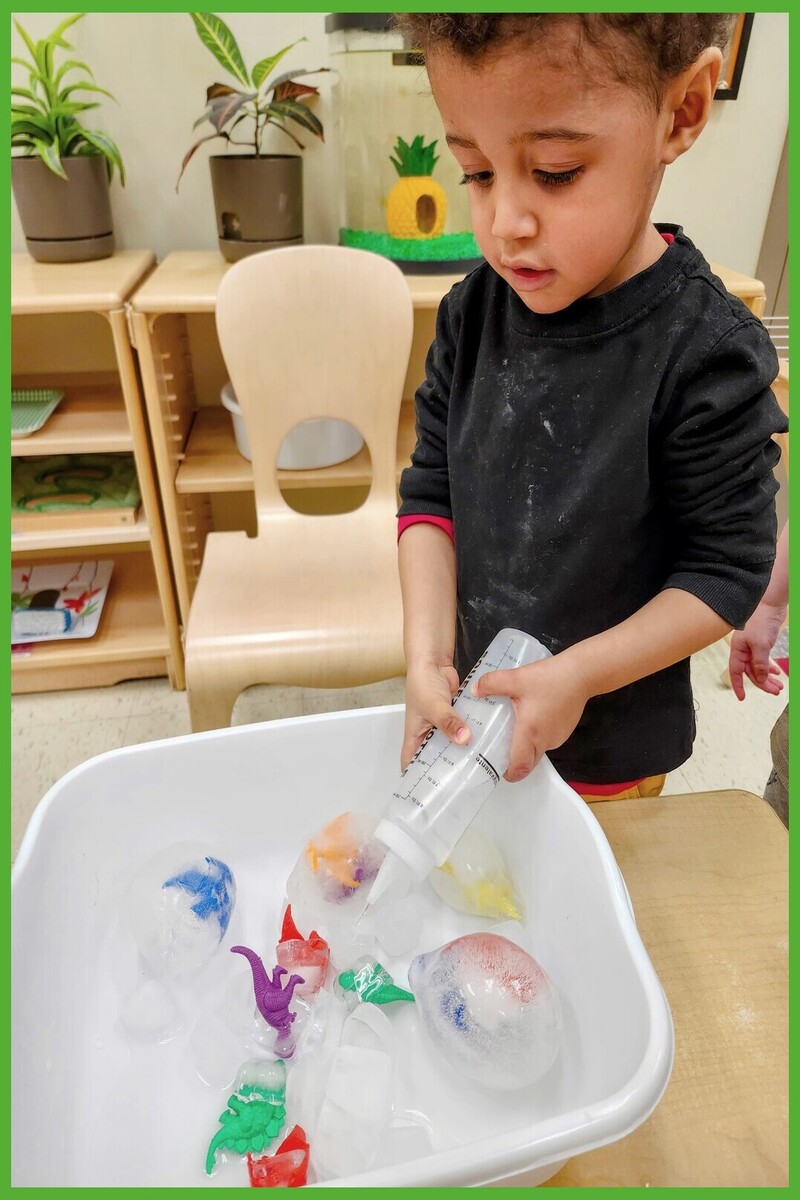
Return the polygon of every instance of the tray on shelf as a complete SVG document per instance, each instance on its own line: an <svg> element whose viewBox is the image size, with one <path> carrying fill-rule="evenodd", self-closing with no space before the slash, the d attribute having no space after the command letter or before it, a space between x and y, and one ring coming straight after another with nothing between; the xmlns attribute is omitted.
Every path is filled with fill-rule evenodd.
<svg viewBox="0 0 800 1200"><path fill-rule="evenodd" d="M24 438L38 431L52 414L64 396L64 391L48 388L33 388L29 389L11 389L11 438Z"/></svg>
<svg viewBox="0 0 800 1200"><path fill-rule="evenodd" d="M36 563L13 567L11 574L11 645L89 638L96 633L105 601L114 563L110 560L87 560L77 563Z"/></svg>
<svg viewBox="0 0 800 1200"><path fill-rule="evenodd" d="M12 465L11 494L12 533L39 531L45 519L49 528L55 530L80 528L88 523L94 526L134 525L141 501L133 454L95 454L54 455L14 460Z"/></svg>

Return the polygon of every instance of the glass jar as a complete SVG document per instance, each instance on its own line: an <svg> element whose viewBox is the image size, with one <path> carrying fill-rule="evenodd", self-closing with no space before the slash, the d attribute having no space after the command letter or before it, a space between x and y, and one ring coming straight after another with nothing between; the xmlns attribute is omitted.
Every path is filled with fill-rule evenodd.
<svg viewBox="0 0 800 1200"><path fill-rule="evenodd" d="M388 14L330 14L325 18L335 75L333 93L341 154L341 244L374 251L392 259L407 273L454 273L471 270L483 260L471 230L467 189L460 186L461 170L445 145L441 119L433 99L421 54L406 50L402 34L391 28Z"/></svg>

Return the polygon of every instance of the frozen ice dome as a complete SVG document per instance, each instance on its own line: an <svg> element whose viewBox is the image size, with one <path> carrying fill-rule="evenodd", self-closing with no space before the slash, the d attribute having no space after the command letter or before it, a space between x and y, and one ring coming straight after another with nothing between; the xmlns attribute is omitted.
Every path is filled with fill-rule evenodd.
<svg viewBox="0 0 800 1200"><path fill-rule="evenodd" d="M203 964L216 950L227 929L235 903L236 890L232 872L224 862L210 855L186 858L179 847L164 851L148 862L136 876L123 901L125 921L150 968L157 977L173 977L188 973Z"/></svg>
<svg viewBox="0 0 800 1200"><path fill-rule="evenodd" d="M456 910L481 916L515 920L523 920L523 905L500 849L490 837L472 825L464 833L446 861L439 867L434 867L428 877L433 889L442 900Z"/></svg>
<svg viewBox="0 0 800 1200"><path fill-rule="evenodd" d="M556 1058L560 1045L562 1024L559 998L545 971L532 956L510 940L490 933L471 933L412 960L408 974L424 1029L450 1065L467 1077L493 1088L510 1089L527 1086L545 1073Z"/></svg>
<svg viewBox="0 0 800 1200"><path fill-rule="evenodd" d="M372 813L354 811L343 813L312 835L300 854L286 884L287 895L297 926L304 930L316 929L329 945L334 963L346 962L358 954L369 952L375 942L370 926L358 922L367 902L369 886L376 876L386 852L385 848L373 835L379 818Z"/></svg>
<svg viewBox="0 0 800 1200"><path fill-rule="evenodd" d="M344 1022L341 1044L333 1053L316 1124L311 1139L313 1164L322 1180L370 1169L378 1154L382 1137L389 1123L391 1112L392 1060L390 1049L392 1036L391 1024L385 1014L378 1012L367 1018L351 1013Z"/></svg>

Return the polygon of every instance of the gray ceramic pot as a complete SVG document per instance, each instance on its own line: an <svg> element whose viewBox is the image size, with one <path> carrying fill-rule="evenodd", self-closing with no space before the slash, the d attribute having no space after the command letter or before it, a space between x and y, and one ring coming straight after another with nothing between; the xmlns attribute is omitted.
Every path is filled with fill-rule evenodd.
<svg viewBox="0 0 800 1200"><path fill-rule="evenodd" d="M303 243L303 193L302 158L298 155L224 155L209 157L220 251L227 261L235 261L249 254L276 247Z"/></svg>
<svg viewBox="0 0 800 1200"><path fill-rule="evenodd" d="M11 158L12 186L29 253L40 262L70 262L94 260L111 256L115 250L106 161L102 156L85 156L65 157L62 161L68 180L56 176L36 155Z"/></svg>

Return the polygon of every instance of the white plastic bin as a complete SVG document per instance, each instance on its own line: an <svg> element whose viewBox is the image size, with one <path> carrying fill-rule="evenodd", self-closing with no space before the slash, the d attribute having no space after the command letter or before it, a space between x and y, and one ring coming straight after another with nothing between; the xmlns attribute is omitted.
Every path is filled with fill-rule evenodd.
<svg viewBox="0 0 800 1200"><path fill-rule="evenodd" d="M240 942L270 952L276 940L286 877L310 834L341 810L382 807L397 776L404 711L398 706L291 719L200 734L112 751L77 767L53 787L35 811L13 870L13 1096L12 1165L14 1186L118 1187L247 1185L247 1172L203 1174L205 1152L229 1092L207 1087L187 1064L185 1034L164 1045L132 1046L119 1031L120 1004L137 979L136 949L122 938L113 920L121 885L150 856L175 842L200 841L231 866L237 881L237 906L221 948L204 970L214 974L237 965L227 947ZM559 989L564 1011L564 1043L557 1062L539 1083L519 1092L489 1094L448 1071L419 1035L413 1004L391 1013L401 1051L396 1073L394 1102L398 1110L422 1110L429 1118L432 1153L332 1182L342 1187L532 1185L545 1181L570 1157L620 1138L642 1123L658 1102L670 1077L674 1035L667 1002L635 925L621 874L595 817L544 760L528 780L513 786L501 782L479 819L500 843L527 907L528 921L516 939L538 958ZM491 922L450 911L428 890L424 950ZM408 958L384 962L401 984ZM209 974L195 986L199 1012Z"/></svg>
<svg viewBox="0 0 800 1200"><path fill-rule="evenodd" d="M322 468L345 461L359 452L364 444L363 436L347 421L328 418L319 418L301 422L291 429L282 443L277 458L277 468L296 470ZM227 381L221 391L221 403L231 414L235 440L238 452L249 461L253 459L248 435L242 412L231 383Z"/></svg>

